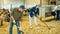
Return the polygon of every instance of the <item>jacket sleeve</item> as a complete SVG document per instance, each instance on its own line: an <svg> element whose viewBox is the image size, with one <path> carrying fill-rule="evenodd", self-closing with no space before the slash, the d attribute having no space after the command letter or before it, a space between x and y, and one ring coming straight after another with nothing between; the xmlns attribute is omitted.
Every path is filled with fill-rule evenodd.
<svg viewBox="0 0 60 34"><path fill-rule="evenodd" d="M12 10L11 15L12 17L14 14L14 10Z"/></svg>
<svg viewBox="0 0 60 34"><path fill-rule="evenodd" d="M37 10L38 16L39 14L39 7Z"/></svg>

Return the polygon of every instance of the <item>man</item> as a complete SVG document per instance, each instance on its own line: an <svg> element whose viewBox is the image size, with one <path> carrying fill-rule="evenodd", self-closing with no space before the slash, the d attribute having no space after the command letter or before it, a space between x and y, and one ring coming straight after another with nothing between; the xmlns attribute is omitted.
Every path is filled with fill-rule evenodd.
<svg viewBox="0 0 60 34"><path fill-rule="evenodd" d="M34 18L34 22L35 22L37 28L39 28L36 17L38 17L39 13L39 9L37 4L35 7L30 8L30 13L29 11L30 16L29 14L30 24L30 28L32 28L32 18Z"/></svg>
<svg viewBox="0 0 60 34"><path fill-rule="evenodd" d="M14 23L17 27L17 30L18 34L20 34L20 24L23 12L22 12L24 8L24 6L22 5L18 8L14 8L11 14L10 26L10 32L9 30L10 34L12 34L12 30Z"/></svg>

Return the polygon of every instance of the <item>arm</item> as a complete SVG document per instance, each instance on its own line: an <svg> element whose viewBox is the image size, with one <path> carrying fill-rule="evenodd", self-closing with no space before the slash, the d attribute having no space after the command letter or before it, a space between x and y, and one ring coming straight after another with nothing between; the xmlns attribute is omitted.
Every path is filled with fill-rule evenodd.
<svg viewBox="0 0 60 34"><path fill-rule="evenodd" d="M15 20L13 16L10 17L12 18L10 19Z"/></svg>
<svg viewBox="0 0 60 34"><path fill-rule="evenodd" d="M39 19L40 19L39 14L39 8L37 9L37 13L36 17Z"/></svg>
<svg viewBox="0 0 60 34"><path fill-rule="evenodd" d="M14 12L13 10L11 14L11 18L13 21L13 23L16 23L14 17L13 18Z"/></svg>
<svg viewBox="0 0 60 34"><path fill-rule="evenodd" d="M39 7L37 10L38 16L39 14Z"/></svg>
<svg viewBox="0 0 60 34"><path fill-rule="evenodd" d="M11 19L14 20L15 20L13 16L14 14L14 9L11 14Z"/></svg>

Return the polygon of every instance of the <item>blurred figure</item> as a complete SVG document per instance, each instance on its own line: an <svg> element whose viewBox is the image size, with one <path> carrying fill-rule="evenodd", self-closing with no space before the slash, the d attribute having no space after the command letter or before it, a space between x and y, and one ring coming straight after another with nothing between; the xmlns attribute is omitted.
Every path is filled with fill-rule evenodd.
<svg viewBox="0 0 60 34"><path fill-rule="evenodd" d="M11 14L10 26L9 34L12 34L12 30L14 23L17 27L17 30L18 34L20 34L21 29L20 28L21 18L22 18L24 6L22 5L18 8L14 8Z"/></svg>
<svg viewBox="0 0 60 34"><path fill-rule="evenodd" d="M54 1L51 1L51 12L52 10L51 15L54 16L54 20L56 17L55 18L56 14L55 8L56 10L55 6L56 8L56 1L52 0Z"/></svg>
<svg viewBox="0 0 60 34"><path fill-rule="evenodd" d="M60 20L60 15L59 17L60 11L60 5L56 5L53 10L54 11L56 11L56 16L57 14L56 19L56 20Z"/></svg>
<svg viewBox="0 0 60 34"><path fill-rule="evenodd" d="M34 17L34 23L35 23L37 28L39 28L38 23L36 17L39 16L39 6L37 5L34 7L30 8L29 15L30 13L29 17L30 23L30 28L32 28L32 20Z"/></svg>

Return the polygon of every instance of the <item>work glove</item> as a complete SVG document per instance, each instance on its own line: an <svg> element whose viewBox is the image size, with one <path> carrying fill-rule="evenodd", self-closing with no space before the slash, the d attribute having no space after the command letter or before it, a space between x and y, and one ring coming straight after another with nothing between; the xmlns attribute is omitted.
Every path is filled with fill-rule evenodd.
<svg viewBox="0 0 60 34"><path fill-rule="evenodd" d="M13 23L16 24L15 20L13 20Z"/></svg>

